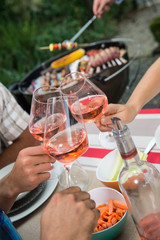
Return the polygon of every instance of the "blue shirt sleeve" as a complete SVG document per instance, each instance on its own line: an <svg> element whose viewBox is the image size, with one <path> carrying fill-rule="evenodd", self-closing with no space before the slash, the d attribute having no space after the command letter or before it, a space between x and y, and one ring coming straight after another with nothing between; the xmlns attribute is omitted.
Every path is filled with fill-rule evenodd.
<svg viewBox="0 0 160 240"><path fill-rule="evenodd" d="M11 222L7 215L1 210L0 211L0 240L22 240L22 239L19 235L14 227Z"/></svg>

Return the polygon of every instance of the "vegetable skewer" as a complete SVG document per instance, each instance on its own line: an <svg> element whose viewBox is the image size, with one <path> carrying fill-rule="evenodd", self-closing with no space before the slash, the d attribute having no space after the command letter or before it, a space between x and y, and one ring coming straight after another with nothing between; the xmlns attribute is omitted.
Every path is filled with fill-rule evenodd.
<svg viewBox="0 0 160 240"><path fill-rule="evenodd" d="M47 50L47 49L52 52L52 51L56 50L60 50L64 49L69 50L73 48L77 48L79 46L84 46L88 44L78 44L77 42L73 42L67 41L66 42L60 43L50 43L49 46L46 46L40 47L40 50Z"/></svg>

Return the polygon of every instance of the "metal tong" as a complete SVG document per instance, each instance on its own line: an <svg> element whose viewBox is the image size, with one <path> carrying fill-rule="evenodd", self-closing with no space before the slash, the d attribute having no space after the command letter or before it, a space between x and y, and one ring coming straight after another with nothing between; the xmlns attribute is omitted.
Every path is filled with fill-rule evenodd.
<svg viewBox="0 0 160 240"><path fill-rule="evenodd" d="M86 31L84 30L98 17L95 15L80 29L80 30L68 41L73 42L84 32L82 31Z"/></svg>

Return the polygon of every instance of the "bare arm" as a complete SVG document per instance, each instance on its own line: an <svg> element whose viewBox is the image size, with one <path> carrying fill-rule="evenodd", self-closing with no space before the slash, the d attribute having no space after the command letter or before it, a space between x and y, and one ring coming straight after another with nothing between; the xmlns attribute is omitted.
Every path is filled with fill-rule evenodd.
<svg viewBox="0 0 160 240"><path fill-rule="evenodd" d="M17 139L12 142L14 143L10 145L0 156L0 169L9 164L13 162L15 162L16 159L20 150L22 150L24 148L32 146L40 145L40 143L34 139L32 135L30 133L28 128L27 127Z"/></svg>
<svg viewBox="0 0 160 240"><path fill-rule="evenodd" d="M148 102L160 92L160 58L158 58L151 66L142 78L141 80L136 87L126 104L133 107L137 115L144 105Z"/></svg>
<svg viewBox="0 0 160 240"><path fill-rule="evenodd" d="M146 103L148 102L160 92L160 58L158 58L150 67L140 81L134 90L132 94L126 104L109 104L107 109L104 115L99 119L96 122L97 127L102 131L111 131L112 129L112 125L111 118L114 117L118 117L123 120L123 122L127 124L128 123L134 120L134 119L139 112Z"/></svg>

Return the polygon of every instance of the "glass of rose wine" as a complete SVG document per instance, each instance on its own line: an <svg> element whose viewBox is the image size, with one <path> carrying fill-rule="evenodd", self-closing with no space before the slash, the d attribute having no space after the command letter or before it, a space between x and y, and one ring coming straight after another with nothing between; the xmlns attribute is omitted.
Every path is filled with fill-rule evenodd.
<svg viewBox="0 0 160 240"><path fill-rule="evenodd" d="M77 72L73 72L65 76L61 83L60 88L62 95L76 95L79 99L82 115L85 123L89 123L94 122L99 118L100 118L105 111L107 107L108 103L108 101L107 97L104 92L100 89L86 77L81 73ZM114 138L111 132L100 132L99 135L99 139L102 146L106 148L106 147L112 149L116 147L116 142L115 144ZM77 111L76 106L76 101L72 106L70 106L71 110L77 118L78 119L79 112Z"/></svg>
<svg viewBox="0 0 160 240"><path fill-rule="evenodd" d="M87 134L79 105L79 116L80 122L76 119L70 110L69 105L77 101L76 96L61 96L48 99L46 115L45 127L44 136L44 144L43 144L45 152L55 160L56 160L63 164L65 171L60 175L59 180L60 184L64 189L71 186L78 186L82 189L86 189L86 185L88 185L88 176L86 176L86 172L82 168L78 168L77 174L75 176L75 171L72 172L72 166L76 159L84 153L88 148L88 141ZM54 126L54 121L50 120L56 115L61 115L63 120L61 125L57 129L56 135L51 129L53 124Z"/></svg>
<svg viewBox="0 0 160 240"><path fill-rule="evenodd" d="M65 76L61 83L60 88L61 91L63 96L70 95L75 95L78 97L82 114L84 122L86 123L90 123L95 121L103 114L107 107L108 103L107 97L104 92L100 89L81 73L77 72L73 72ZM72 112L73 112L77 119L79 118L79 111L77 107L78 101L73 103L70 107Z"/></svg>
<svg viewBox="0 0 160 240"><path fill-rule="evenodd" d="M43 86L41 87L36 89L33 93L31 107L30 113L29 130L30 132L33 136L36 139L41 143L43 143L44 131L45 121L46 117L47 101L49 98L57 96L60 96L60 92L59 89L51 86ZM62 115L56 115L55 114L54 119L51 120L54 121L54 126L51 127L53 128L52 130L55 134L56 132L57 126L61 125L63 121ZM54 168L54 164L52 164L53 168L53 170L50 171L51 176L50 179L57 178L57 174L55 173Z"/></svg>
<svg viewBox="0 0 160 240"><path fill-rule="evenodd" d="M52 97L59 96L60 94L59 90L57 88L48 86L42 86L44 87L37 88L33 93L31 107L30 115L29 128L30 133L34 136L34 138L43 143L44 129L46 114L47 104L47 100ZM60 116L55 116L55 117L54 121L57 122L61 121Z"/></svg>

